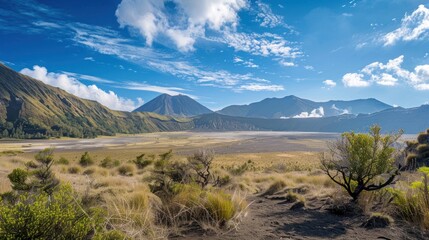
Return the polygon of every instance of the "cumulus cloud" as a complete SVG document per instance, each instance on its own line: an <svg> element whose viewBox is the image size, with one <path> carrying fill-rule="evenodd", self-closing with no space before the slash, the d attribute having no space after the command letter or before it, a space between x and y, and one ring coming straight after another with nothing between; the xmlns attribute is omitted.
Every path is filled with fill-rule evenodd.
<svg viewBox="0 0 429 240"><path fill-rule="evenodd" d="M48 72L47 68L36 65L31 69L25 68L20 71L21 73L39 80L54 87L58 87L76 96L86 99L94 100L112 109L117 110L130 111L134 110L137 106L133 100L125 98L119 97L115 92L111 91L106 92L99 88L95 85L85 85L80 82L76 79L63 73L58 73Z"/></svg>
<svg viewBox="0 0 429 240"><path fill-rule="evenodd" d="M428 37L429 25L429 9L423 5L419 5L419 7L410 15L405 15L401 22L401 26L395 30L386 34L383 38L384 45L387 46L396 44L399 41L411 41L420 39Z"/></svg>
<svg viewBox="0 0 429 240"><path fill-rule="evenodd" d="M417 65L412 72L401 67L405 57L402 55L394 59L389 60L386 64L379 62L374 62L366 66L357 73L348 73L343 76L342 81L346 87L367 87L374 83L383 86L396 86L401 81L406 83L418 90L429 90L429 65Z"/></svg>
<svg viewBox="0 0 429 240"><path fill-rule="evenodd" d="M293 118L319 118L324 117L324 109L323 107L319 107L319 108L314 109L310 112L302 112L299 114L292 117Z"/></svg>
<svg viewBox="0 0 429 240"><path fill-rule="evenodd" d="M328 79L324 81L323 80L323 85L324 83L325 87L330 88L332 88L336 86L336 82L332 80Z"/></svg>
<svg viewBox="0 0 429 240"><path fill-rule="evenodd" d="M362 78L365 76L363 74L355 73L348 73L343 76L342 81L345 87L366 87L370 86L370 83Z"/></svg>
<svg viewBox="0 0 429 240"><path fill-rule="evenodd" d="M215 31L219 31L226 27L235 28L238 23L238 16L237 12L247 6L247 1L243 0L220 0L216 1L208 0L201 0L197 1L187 0L174 0L175 7L171 9L167 9L166 4L167 0L122 0L116 11L117 19L121 27L128 27L139 32L145 39L147 45L151 46L154 40L156 40L160 35L168 38L175 43L177 48L182 51L190 51L194 49L193 46L197 38L204 36L206 29Z"/></svg>

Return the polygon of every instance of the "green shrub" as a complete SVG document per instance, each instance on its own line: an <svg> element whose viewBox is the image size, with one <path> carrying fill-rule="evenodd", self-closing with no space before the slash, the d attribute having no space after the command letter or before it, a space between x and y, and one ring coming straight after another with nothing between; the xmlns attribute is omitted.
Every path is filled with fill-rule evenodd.
<svg viewBox="0 0 429 240"><path fill-rule="evenodd" d="M89 166L93 164L94 164L94 162L88 152L85 152L81 157L80 162L79 160L80 165L84 167Z"/></svg>
<svg viewBox="0 0 429 240"><path fill-rule="evenodd" d="M107 157L103 159L100 165L101 167L111 169L109 168L117 167L121 164L119 160L112 160L111 157Z"/></svg>
<svg viewBox="0 0 429 240"><path fill-rule="evenodd" d="M399 169L395 165L395 150L394 145L403 133L401 130L396 134L392 134L382 135L380 126L375 125L370 128L369 134L349 132L343 133L339 140L330 144L328 153L321 154L322 168L331 180L346 190L348 194L352 197L353 201L357 201L360 194L364 191L375 191L383 188L393 183L399 173Z"/></svg>
<svg viewBox="0 0 429 240"><path fill-rule="evenodd" d="M138 156L137 156L135 160L133 160L133 163L135 163L138 169L143 169L153 163L154 159L154 156L146 156L146 154L142 154Z"/></svg>
<svg viewBox="0 0 429 240"><path fill-rule="evenodd" d="M61 157L58 161L54 162L57 164L64 165L68 165L69 164L69 160L63 157Z"/></svg>
<svg viewBox="0 0 429 240"><path fill-rule="evenodd" d="M37 194L31 194L27 193L21 194L16 202L12 204L2 201L0 204L0 239L83 239L88 237L101 226L102 222L98 209L84 211L79 202L79 200L74 197L74 193L70 186L61 186L59 190L55 192L50 196L44 192Z"/></svg>

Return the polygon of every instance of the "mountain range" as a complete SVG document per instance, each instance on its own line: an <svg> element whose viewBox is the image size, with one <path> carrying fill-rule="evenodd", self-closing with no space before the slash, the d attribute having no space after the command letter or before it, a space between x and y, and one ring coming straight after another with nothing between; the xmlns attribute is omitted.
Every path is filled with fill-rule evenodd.
<svg viewBox="0 0 429 240"><path fill-rule="evenodd" d="M393 107L389 105L372 98L370 99L361 99L349 101L340 101L316 102L309 100L300 98L292 95L281 98L268 98L258 102L247 105L231 105L217 112L224 115L257 118L280 119L295 118L318 117L325 117L336 116L344 114L370 114L391 108Z"/></svg>
<svg viewBox="0 0 429 240"><path fill-rule="evenodd" d="M59 137L63 136L78 137L93 137L99 135L113 135L117 133L137 133L161 131L180 131L184 130L203 131L243 131L254 130L277 131L307 131L322 132L367 131L371 125L378 124L387 132L403 129L407 133L417 133L429 127L429 105L411 108L392 107L375 99L366 99L350 101L339 101L317 102L299 98L295 96L287 96L283 98L270 98L247 105L236 105L225 108L217 112L213 112L189 97L183 95L171 96L164 94L150 101L132 112L113 111L97 102L79 98L60 89L47 85L40 81L21 74L5 66L0 64L0 137L31 138Z"/></svg>

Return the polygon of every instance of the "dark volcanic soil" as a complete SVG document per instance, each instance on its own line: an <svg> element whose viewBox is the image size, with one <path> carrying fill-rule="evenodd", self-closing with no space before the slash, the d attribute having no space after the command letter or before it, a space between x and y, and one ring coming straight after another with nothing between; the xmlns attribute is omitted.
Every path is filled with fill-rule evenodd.
<svg viewBox="0 0 429 240"><path fill-rule="evenodd" d="M339 216L331 213L325 209L326 205L323 200L319 200L307 201L308 203L304 209L290 210L293 203L284 203L284 200L278 199L268 199L258 196L254 196L249 199L252 203L249 208L248 214L236 230L220 234L207 234L194 232L187 235L180 239L222 240L227 239L242 239L246 240L273 239L367 239L429 239L427 234L425 237L400 223L394 223L390 226L382 228L369 229L362 227L362 223L366 221L366 216Z"/></svg>

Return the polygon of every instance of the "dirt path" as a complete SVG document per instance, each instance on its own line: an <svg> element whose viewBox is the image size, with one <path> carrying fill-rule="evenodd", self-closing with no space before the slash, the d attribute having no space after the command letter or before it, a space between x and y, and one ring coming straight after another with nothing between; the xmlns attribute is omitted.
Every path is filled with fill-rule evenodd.
<svg viewBox="0 0 429 240"><path fill-rule="evenodd" d="M253 201L249 208L249 212L242 222L239 226L237 231L233 231L219 235L188 235L183 239L219 240L230 239L243 239L247 240L260 239L343 239L351 240L358 239L428 239L414 234L410 234L410 228L406 234L403 225L397 223L385 228L367 229L360 225L365 221L365 217L351 217L339 216L332 214L324 209L324 200L317 200L309 201L307 207L303 209L291 210L292 203L286 203L280 199L267 199L262 197L254 196L248 200Z"/></svg>

